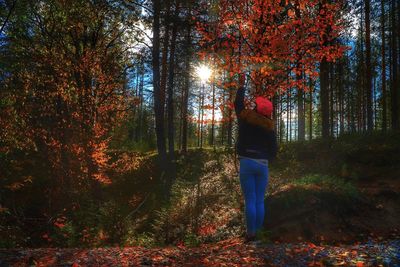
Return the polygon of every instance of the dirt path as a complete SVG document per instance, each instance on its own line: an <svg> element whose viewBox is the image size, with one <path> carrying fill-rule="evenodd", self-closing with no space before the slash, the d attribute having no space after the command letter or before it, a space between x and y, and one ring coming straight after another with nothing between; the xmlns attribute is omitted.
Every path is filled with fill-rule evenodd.
<svg viewBox="0 0 400 267"><path fill-rule="evenodd" d="M285 244L244 244L240 238L234 238L215 243L202 245L198 247L171 246L162 248L129 247L121 248L116 247L88 249L71 249L53 248L31 249L0 250L0 266L111 266L400 266L400 240L376 242L372 240L366 243L342 246L318 246L311 243Z"/></svg>

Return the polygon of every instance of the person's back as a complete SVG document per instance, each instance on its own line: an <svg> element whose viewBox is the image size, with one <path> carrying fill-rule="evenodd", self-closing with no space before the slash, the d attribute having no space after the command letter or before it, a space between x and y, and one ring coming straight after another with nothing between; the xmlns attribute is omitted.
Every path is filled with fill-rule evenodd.
<svg viewBox="0 0 400 267"><path fill-rule="evenodd" d="M249 123L249 116L256 116L251 112L257 112L245 110L244 101L244 97L245 91L244 87L240 87L237 92L235 102L235 110L238 120L238 137L236 145L238 155L241 156L257 159L266 159L271 161L275 158L277 151L276 133L273 129L273 121L269 118L265 117L263 122L260 118L259 122ZM270 120L269 125L267 120Z"/></svg>
<svg viewBox="0 0 400 267"><path fill-rule="evenodd" d="M243 156L252 158L257 159L266 159L270 161L274 159L277 151L276 139L275 132L272 130L267 132L259 127L260 126L250 124L243 119L238 118L238 123L239 129L237 144L237 152L239 156Z"/></svg>
<svg viewBox="0 0 400 267"><path fill-rule="evenodd" d="M247 228L246 235L246 241L251 241L256 239L256 232L262 229L264 218L264 198L266 189L268 182L268 162L275 158L277 151L277 146L276 135L273 128L274 124L270 118L272 113L272 103L265 98L259 97L256 101L257 106L256 111L245 109L244 100L245 89L244 88L244 78L241 76L241 87L238 89L235 101L235 110L238 120L239 129L237 145L237 151L240 161L240 181L245 200L245 211Z"/></svg>

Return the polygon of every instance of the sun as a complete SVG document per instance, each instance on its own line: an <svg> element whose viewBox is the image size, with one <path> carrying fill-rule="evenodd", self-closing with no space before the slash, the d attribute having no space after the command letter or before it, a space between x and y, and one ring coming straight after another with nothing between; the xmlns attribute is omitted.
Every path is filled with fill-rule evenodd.
<svg viewBox="0 0 400 267"><path fill-rule="evenodd" d="M196 70L197 74L198 77L204 82L208 81L211 76L212 72L212 71L208 66L204 65L200 65Z"/></svg>

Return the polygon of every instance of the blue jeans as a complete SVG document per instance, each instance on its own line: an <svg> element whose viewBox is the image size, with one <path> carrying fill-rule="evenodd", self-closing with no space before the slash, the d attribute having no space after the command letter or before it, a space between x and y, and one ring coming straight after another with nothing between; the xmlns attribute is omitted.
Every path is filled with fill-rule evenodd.
<svg viewBox="0 0 400 267"><path fill-rule="evenodd" d="M268 182L268 166L262 164L250 159L242 158L240 161L240 178L241 188L244 195L245 203L245 213L247 228L247 234L251 235L255 234L257 230L262 229L263 225L264 217L265 213L264 206L264 198L266 189Z"/></svg>

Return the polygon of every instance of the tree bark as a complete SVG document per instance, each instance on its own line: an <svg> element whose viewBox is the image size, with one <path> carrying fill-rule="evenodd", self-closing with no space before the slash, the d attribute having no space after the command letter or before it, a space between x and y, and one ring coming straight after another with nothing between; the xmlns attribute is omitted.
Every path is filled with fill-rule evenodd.
<svg viewBox="0 0 400 267"><path fill-rule="evenodd" d="M181 142L182 148L182 152L185 153L187 152L188 132L188 100L189 96L190 78L190 74L191 70L190 63L191 50L190 49L192 40L191 39L191 23L189 22L191 14L191 10L189 9L187 20L187 29L186 27L187 32L185 44L185 64L184 62L186 72L185 74L184 81L183 94L182 101L183 99L182 106L182 144Z"/></svg>
<svg viewBox="0 0 400 267"><path fill-rule="evenodd" d="M143 104L144 100L143 96L144 82L144 76L145 72L144 67L144 59L142 56L140 63L140 73L139 90L138 95L140 103L139 106L137 122L136 141L139 142L143 141L142 140L143 132Z"/></svg>
<svg viewBox="0 0 400 267"><path fill-rule="evenodd" d="M214 149L215 151L215 85L214 74L213 72L213 76L211 80L212 92L212 117L211 134L211 140L210 144Z"/></svg>
<svg viewBox="0 0 400 267"><path fill-rule="evenodd" d="M328 80L329 72L328 67L328 63L325 58L324 58L321 63L320 68L320 98L321 108L322 130L322 137L325 138L329 137L329 99Z"/></svg>
<svg viewBox="0 0 400 267"><path fill-rule="evenodd" d="M391 21L391 36L392 36L391 40L392 42L391 46L392 56L392 72L391 95L391 110L392 130L399 130L398 103L398 58L396 34L397 34L396 23L396 7L395 0L392 0Z"/></svg>
<svg viewBox="0 0 400 267"><path fill-rule="evenodd" d="M367 114L367 129L369 132L373 130L373 114L372 91L372 75L371 58L371 54L370 23L370 0L364 0L365 8L365 23L366 33L365 31L366 39L366 82L365 86L366 94L366 102L367 108L366 106Z"/></svg>
<svg viewBox="0 0 400 267"><path fill-rule="evenodd" d="M232 147L232 129L233 125L232 116L232 110L230 107L228 110L228 115L227 113L228 118L227 133L227 145L229 148ZM228 102L231 103L233 102L233 90L231 89L229 89Z"/></svg>
<svg viewBox="0 0 400 267"><path fill-rule="evenodd" d="M161 7L160 0L153 0L153 24L152 28L153 32L152 49L152 59L153 81L154 99L155 121L157 144L157 148L160 162L163 167L166 160L166 146L164 128L164 105L165 91L163 92L160 85L160 19Z"/></svg>
<svg viewBox="0 0 400 267"><path fill-rule="evenodd" d="M309 78L310 93L309 91L310 96L309 116L309 138L310 142L312 140L313 130L313 111L313 86L311 78Z"/></svg>
<svg viewBox="0 0 400 267"><path fill-rule="evenodd" d="M387 99L386 92L386 72L385 51L385 9L384 0L381 0L381 50L382 70L381 74L382 90L382 131L386 133L387 127L387 104L386 97Z"/></svg>
<svg viewBox="0 0 400 267"><path fill-rule="evenodd" d="M304 91L303 93L302 89L298 89L297 95L298 101L298 140L300 141L304 141L305 139L305 119L304 100ZM299 80L302 78L301 75L297 75L297 80Z"/></svg>
<svg viewBox="0 0 400 267"><path fill-rule="evenodd" d="M203 82L201 86L200 99L201 97L200 106L201 115L200 122L200 148L203 148L203 134L204 116L204 97L205 99L204 92L204 88L205 86Z"/></svg>
<svg viewBox="0 0 400 267"><path fill-rule="evenodd" d="M199 93L198 97L199 99L198 106L198 110L197 127L197 146L200 147L200 140L201 122L201 114L202 98L201 85L200 83Z"/></svg>
<svg viewBox="0 0 400 267"><path fill-rule="evenodd" d="M168 82L168 100L167 104L168 122L168 135L169 157L170 161L174 161L174 146L175 148L174 141L174 106L173 108L174 103L173 99L174 87L174 83L175 61L175 51L177 34L178 22L178 15L179 9L178 4L175 10L173 24L172 35L170 47L169 69Z"/></svg>
<svg viewBox="0 0 400 267"><path fill-rule="evenodd" d="M321 61L320 66L320 104L321 108L322 138L329 138L329 87L328 89L329 83L329 65L325 56ZM321 29L326 33L323 38L322 45L327 45L328 41L326 37L329 33L329 29L327 25L327 28ZM326 4L326 0L321 0L321 7Z"/></svg>
<svg viewBox="0 0 400 267"><path fill-rule="evenodd" d="M345 85L345 81L344 66L345 62L342 58L339 63L338 75L340 79L338 86L339 86L339 111L340 117L339 121L340 125L340 135L344 133L344 95Z"/></svg>
<svg viewBox="0 0 400 267"><path fill-rule="evenodd" d="M364 18L362 15L360 22L360 29L359 36L360 40L359 51L359 57L357 81L357 106L358 110L357 115L357 120L358 124L357 127L357 131L360 132L365 130L365 126L364 119L365 110L364 105L365 107L364 88L365 83L364 72L365 72L364 65L364 51L363 53L364 45L363 37L364 25Z"/></svg>
<svg viewBox="0 0 400 267"><path fill-rule="evenodd" d="M286 109L286 119L287 123L286 132L286 142L290 141L289 140L289 133L291 129L290 124L291 124L290 121L290 117L289 115L291 111L290 110L290 104L291 106L290 99L290 93L289 91L291 90L287 90L287 94Z"/></svg>
<svg viewBox="0 0 400 267"><path fill-rule="evenodd" d="M3 23L0 29L0 36L2 35L3 31L7 24L10 18L15 7L16 6L17 0L14 0L10 8L6 18Z"/></svg>
<svg viewBox="0 0 400 267"><path fill-rule="evenodd" d="M330 129L330 136L334 136L335 121L334 120L334 95L335 89L334 84L335 86L336 77L334 67L334 63L330 62L329 67L329 76L328 81L329 87L329 111L330 119L329 123Z"/></svg>

